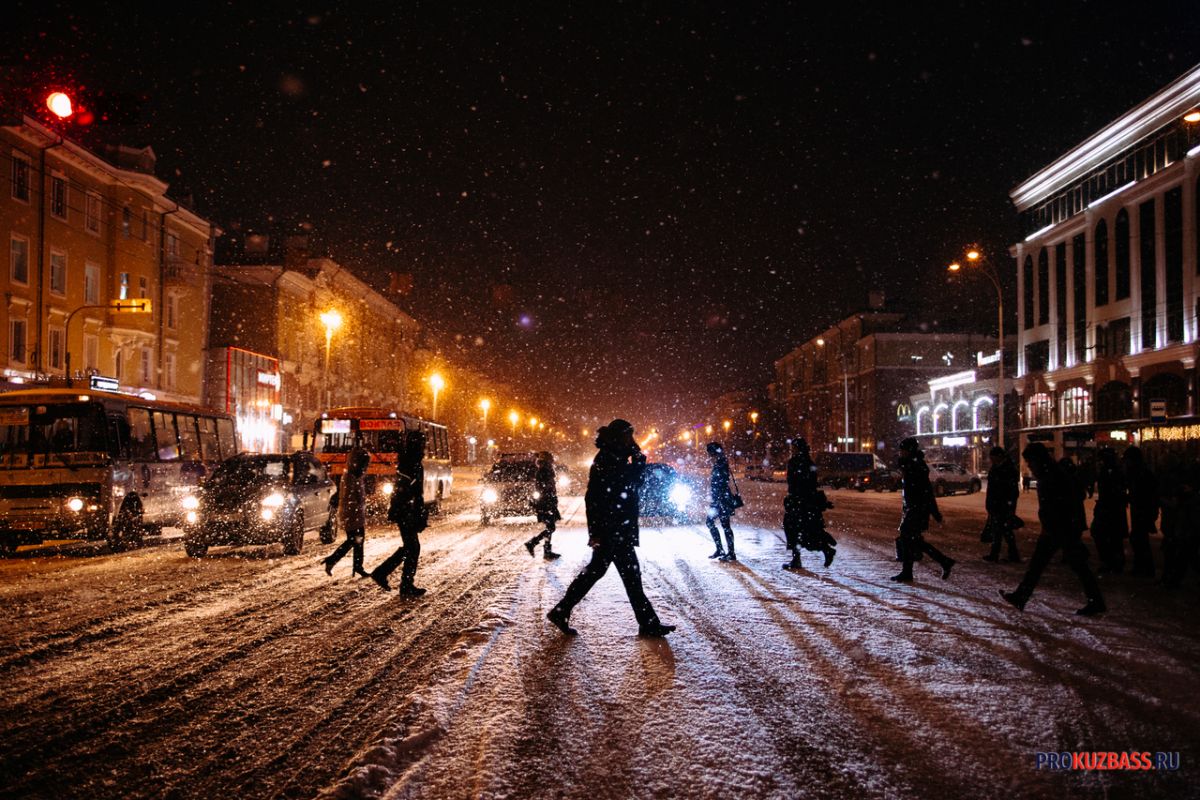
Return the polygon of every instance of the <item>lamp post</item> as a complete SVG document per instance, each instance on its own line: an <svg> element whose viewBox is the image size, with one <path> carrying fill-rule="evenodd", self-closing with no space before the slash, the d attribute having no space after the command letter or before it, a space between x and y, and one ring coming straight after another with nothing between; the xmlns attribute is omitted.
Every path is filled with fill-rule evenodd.
<svg viewBox="0 0 1200 800"><path fill-rule="evenodd" d="M999 277L994 268L984 257L982 251L974 247L965 252L966 260L971 264L979 266L981 270L992 282L997 294L998 312L998 351L997 380L997 444L1001 447L1006 447L1005 440L1004 342L1004 325L1003 292ZM948 266L948 271L958 273L963 267L956 261Z"/></svg>
<svg viewBox="0 0 1200 800"><path fill-rule="evenodd" d="M482 412L482 420L484 436L486 437L487 433L487 421L488 415L491 405L491 401L487 398L482 398L479 403L479 407Z"/></svg>
<svg viewBox="0 0 1200 800"><path fill-rule="evenodd" d="M326 408L331 405L328 382L330 363L331 344L333 333L343 324L342 315L335 309L331 309L320 314L319 317L325 328L325 356L322 385Z"/></svg>
<svg viewBox="0 0 1200 800"><path fill-rule="evenodd" d="M844 413L844 431L843 438L844 452L849 452L850 448L850 420L849 405L848 382L848 369L845 354L839 345L838 352L838 357L839 363L842 369L843 383ZM815 343L820 347L824 347L826 343L824 338L818 338Z"/></svg>
<svg viewBox="0 0 1200 800"><path fill-rule="evenodd" d="M520 417L519 413L515 410L511 410L509 413L508 418L510 422L512 430L512 434L511 438L515 444L517 427Z"/></svg>
<svg viewBox="0 0 1200 800"><path fill-rule="evenodd" d="M432 389L432 408L431 419L436 421L438 417L438 398L440 391L445 387L445 382L441 375L435 372L429 376L429 382Z"/></svg>

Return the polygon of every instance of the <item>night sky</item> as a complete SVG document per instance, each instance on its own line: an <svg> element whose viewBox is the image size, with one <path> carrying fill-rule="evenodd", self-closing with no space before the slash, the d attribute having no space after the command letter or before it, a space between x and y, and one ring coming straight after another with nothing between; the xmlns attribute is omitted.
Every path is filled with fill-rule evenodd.
<svg viewBox="0 0 1200 800"><path fill-rule="evenodd" d="M941 325L994 316L994 292L984 279L947 293L943 266L972 241L999 255L1017 236L1007 190L1068 148L1200 61L1200 17L1193 4L1004 3L880 4L884 10L837 12L807 4L487 3L487 10L444 2L365 5L155 4L133 11L21 1L8 18L8 65L33 82L52 77L109 97L144 97L129 123L102 131L134 145L152 144L174 195L193 195L197 210L227 230L311 231L317 246L383 289L391 271L413 274L416 288L404 305L446 343L448 355L519 386L564 422L591 414L686 422L722 390L766 386L774 360L831 322L864 305L868 288L882 288L900 306ZM492 287L512 286L511 302L496 302Z"/></svg>

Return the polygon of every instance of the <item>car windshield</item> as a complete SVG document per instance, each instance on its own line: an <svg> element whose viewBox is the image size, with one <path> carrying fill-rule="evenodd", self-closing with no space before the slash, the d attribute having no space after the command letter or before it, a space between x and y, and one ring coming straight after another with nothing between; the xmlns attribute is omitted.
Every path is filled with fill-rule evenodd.
<svg viewBox="0 0 1200 800"><path fill-rule="evenodd" d="M218 466L209 480L210 484L227 486L245 483L256 483L264 480L276 480L285 479L291 474L291 460L283 456L273 457L240 458L227 461Z"/></svg>
<svg viewBox="0 0 1200 800"><path fill-rule="evenodd" d="M535 461L521 460L501 461L493 464L490 474L489 479L495 481L522 481L533 480L536 469Z"/></svg>

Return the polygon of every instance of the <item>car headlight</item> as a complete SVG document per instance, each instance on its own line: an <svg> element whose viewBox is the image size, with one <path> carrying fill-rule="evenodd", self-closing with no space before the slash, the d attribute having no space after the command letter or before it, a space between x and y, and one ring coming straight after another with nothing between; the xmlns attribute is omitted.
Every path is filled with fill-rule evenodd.
<svg viewBox="0 0 1200 800"><path fill-rule="evenodd" d="M193 510L188 510L185 515L186 522L189 524L196 524L198 520L198 516L197 512Z"/></svg>
<svg viewBox="0 0 1200 800"><path fill-rule="evenodd" d="M390 496L394 491L394 484L389 481L383 483L380 488L381 493L386 496Z"/></svg>
<svg viewBox="0 0 1200 800"><path fill-rule="evenodd" d="M285 498L283 494L278 492L273 492L262 499L261 503L264 508L272 509L281 507L285 503Z"/></svg>
<svg viewBox="0 0 1200 800"><path fill-rule="evenodd" d="M669 501L678 509L682 510L691 502L692 496L692 489L685 484L681 483L675 483L669 491L668 496Z"/></svg>
<svg viewBox="0 0 1200 800"><path fill-rule="evenodd" d="M536 500L540 499L542 495L541 495L540 491L535 490L532 494L532 499Z"/></svg>
<svg viewBox="0 0 1200 800"><path fill-rule="evenodd" d="M558 477L557 482L558 488L565 488L569 486L570 482L570 478L564 475Z"/></svg>
<svg viewBox="0 0 1200 800"><path fill-rule="evenodd" d="M199 499L193 495L187 495L182 498L181 503L182 506L185 511L195 511L199 506Z"/></svg>
<svg viewBox="0 0 1200 800"><path fill-rule="evenodd" d="M68 510L72 512L78 512L82 510L84 506L84 500L79 497L71 497L66 500L65 504Z"/></svg>
<svg viewBox="0 0 1200 800"><path fill-rule="evenodd" d="M498 495L495 489L489 487L482 490L481 495L482 503L489 504L495 503L498 499Z"/></svg>

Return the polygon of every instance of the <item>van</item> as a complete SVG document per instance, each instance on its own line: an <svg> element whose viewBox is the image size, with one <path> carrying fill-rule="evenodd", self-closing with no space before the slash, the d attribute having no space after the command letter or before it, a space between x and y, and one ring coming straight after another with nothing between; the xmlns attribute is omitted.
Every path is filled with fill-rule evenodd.
<svg viewBox="0 0 1200 800"><path fill-rule="evenodd" d="M833 452L824 451L814 454L813 458L818 470L818 481L834 488L848 487L856 480L877 470L886 469L886 465L874 453L852 452Z"/></svg>

